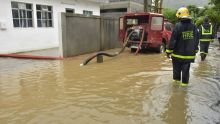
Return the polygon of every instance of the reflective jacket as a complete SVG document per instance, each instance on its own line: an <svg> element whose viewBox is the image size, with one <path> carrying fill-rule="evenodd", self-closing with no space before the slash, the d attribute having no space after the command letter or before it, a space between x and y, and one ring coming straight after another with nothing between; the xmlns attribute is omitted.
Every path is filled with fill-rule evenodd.
<svg viewBox="0 0 220 124"><path fill-rule="evenodd" d="M181 20L181 22L177 23L172 33L169 46L166 51L166 52L171 54L173 60L176 60L182 62L194 62L195 56L195 55L198 51L199 35L196 26L193 24L192 24L190 19L184 19L186 20Z"/></svg>
<svg viewBox="0 0 220 124"><path fill-rule="evenodd" d="M214 41L214 32L213 27L211 23L206 22L202 24L199 28L199 32L200 42L207 42Z"/></svg>

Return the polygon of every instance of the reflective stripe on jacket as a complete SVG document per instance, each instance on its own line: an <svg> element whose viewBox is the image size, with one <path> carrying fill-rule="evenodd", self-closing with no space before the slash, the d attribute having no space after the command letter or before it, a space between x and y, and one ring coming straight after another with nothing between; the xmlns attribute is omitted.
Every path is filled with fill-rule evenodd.
<svg viewBox="0 0 220 124"><path fill-rule="evenodd" d="M167 50L165 51L168 53L172 53L172 59L179 60L177 61L184 62L194 62L196 51L197 53L198 49L199 38L197 29L195 25L191 23L191 20L181 20L181 22L177 23L172 33L169 46Z"/></svg>
<svg viewBox="0 0 220 124"><path fill-rule="evenodd" d="M200 42L210 42L214 41L214 36L213 27L211 23L203 23L205 24L201 25L199 31L200 29L199 35L200 33Z"/></svg>
<svg viewBox="0 0 220 124"><path fill-rule="evenodd" d="M202 29L202 35L212 35L212 25L210 23L210 28L208 29L206 29L202 26L201 25Z"/></svg>

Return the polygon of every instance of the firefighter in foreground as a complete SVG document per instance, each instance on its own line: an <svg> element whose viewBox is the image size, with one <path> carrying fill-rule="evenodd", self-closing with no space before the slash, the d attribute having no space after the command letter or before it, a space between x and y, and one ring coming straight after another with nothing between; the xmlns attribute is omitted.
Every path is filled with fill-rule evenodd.
<svg viewBox="0 0 220 124"><path fill-rule="evenodd" d="M211 23L209 23L209 18L206 16L204 20L204 22L199 28L200 45L200 51L201 61L204 61L208 53L208 49L209 49L210 42L213 42L214 40L214 32L213 27Z"/></svg>
<svg viewBox="0 0 220 124"><path fill-rule="evenodd" d="M199 41L198 34L199 36L197 29L195 25L191 23L191 17L190 17L188 9L184 7L182 7L177 11L176 16L179 18L180 22L176 24L171 37L169 46L166 51L167 55L168 58L172 57L173 71L173 75L174 83L179 84L184 87L188 86L189 79L189 75L190 65L195 60L195 56L198 51L198 45ZM181 75L182 77L182 82L181 79ZM182 72L182 76L181 74Z"/></svg>

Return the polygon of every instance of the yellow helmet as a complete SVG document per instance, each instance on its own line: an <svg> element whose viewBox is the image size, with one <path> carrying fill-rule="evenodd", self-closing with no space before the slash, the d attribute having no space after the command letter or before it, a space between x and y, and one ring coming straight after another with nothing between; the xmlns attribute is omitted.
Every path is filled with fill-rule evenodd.
<svg viewBox="0 0 220 124"><path fill-rule="evenodd" d="M178 18L190 18L189 11L186 7L182 7L178 9L176 15Z"/></svg>

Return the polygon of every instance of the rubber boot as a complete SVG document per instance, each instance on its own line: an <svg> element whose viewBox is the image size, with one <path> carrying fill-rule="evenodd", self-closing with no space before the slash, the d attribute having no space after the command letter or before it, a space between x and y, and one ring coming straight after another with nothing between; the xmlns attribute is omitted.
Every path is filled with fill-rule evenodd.
<svg viewBox="0 0 220 124"><path fill-rule="evenodd" d="M206 58L206 54L204 54L204 59L203 62Z"/></svg>
<svg viewBox="0 0 220 124"><path fill-rule="evenodd" d="M205 57L204 59L204 54L201 54L201 61L204 61Z"/></svg>
<svg viewBox="0 0 220 124"><path fill-rule="evenodd" d="M183 81L180 85L180 86L185 87L189 86L188 85L188 83L183 83Z"/></svg>

